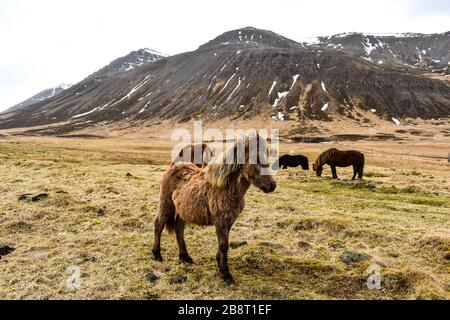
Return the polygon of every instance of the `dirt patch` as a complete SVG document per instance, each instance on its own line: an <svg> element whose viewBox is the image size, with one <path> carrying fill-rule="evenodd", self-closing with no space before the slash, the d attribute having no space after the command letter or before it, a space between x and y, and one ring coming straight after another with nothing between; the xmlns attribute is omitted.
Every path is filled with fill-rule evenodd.
<svg viewBox="0 0 450 320"><path fill-rule="evenodd" d="M342 134L329 136L325 137L321 136L297 136L291 137L292 142L297 143L323 143L328 142L351 141L398 141L403 140L402 138L397 136L393 134L387 134L379 133L374 135L352 134Z"/></svg>
<svg viewBox="0 0 450 320"><path fill-rule="evenodd" d="M89 139L105 139L106 137L98 135L90 134L72 134L68 135L59 135L56 137L65 138L71 138L76 139L74 138L80 139L78 138Z"/></svg>

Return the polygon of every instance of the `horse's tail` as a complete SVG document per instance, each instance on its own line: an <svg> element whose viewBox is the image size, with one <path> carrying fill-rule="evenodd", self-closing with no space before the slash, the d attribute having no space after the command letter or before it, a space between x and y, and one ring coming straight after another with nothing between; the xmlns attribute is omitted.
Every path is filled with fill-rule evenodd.
<svg viewBox="0 0 450 320"><path fill-rule="evenodd" d="M359 172L358 175L359 173L359 179L362 179L363 177L363 173L365 162L365 157L363 153L361 153L361 160Z"/></svg>
<svg viewBox="0 0 450 320"><path fill-rule="evenodd" d="M176 219L176 213L174 212L168 216L166 224L166 229L169 233L170 234L174 232L175 231Z"/></svg>

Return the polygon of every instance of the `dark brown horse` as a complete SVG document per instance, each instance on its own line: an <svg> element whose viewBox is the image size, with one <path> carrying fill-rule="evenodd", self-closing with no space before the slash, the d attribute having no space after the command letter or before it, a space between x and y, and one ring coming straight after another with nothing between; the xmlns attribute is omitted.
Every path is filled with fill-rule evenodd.
<svg viewBox="0 0 450 320"><path fill-rule="evenodd" d="M316 172L317 176L321 176L323 168L323 165L327 164L331 167L333 179L337 179L336 167L344 167L353 166L353 171L354 173L352 179L353 181L355 179L357 174L359 179L362 179L363 175L363 171L365 159L364 154L360 153L362 152L352 150L348 151L341 151L335 148L331 148L321 153L313 165L313 170Z"/></svg>
<svg viewBox="0 0 450 320"><path fill-rule="evenodd" d="M203 170L190 163L177 163L171 166L163 175L161 184L159 212L155 221L155 229L153 253L154 257L157 261L162 261L160 246L161 233L166 225L169 232L175 230L179 249L179 258L188 263L193 262L187 250L184 238L184 230L186 222L205 226L214 225L219 243L216 257L221 276L226 283L230 284L234 282L233 278L229 271L227 256L229 244L229 233L232 226L244 208L244 198L247 191L252 184L266 193L273 192L276 187L276 183L271 174L266 173L270 170L268 162L268 153L253 153L259 155L255 161L251 161L249 149L255 146L266 151L265 142L257 137L251 137L236 143L224 156L216 159Z"/></svg>
<svg viewBox="0 0 450 320"><path fill-rule="evenodd" d="M173 163L184 162L190 162L194 164L200 168L204 168L211 160L212 156L212 152L210 148L205 144L201 144L193 145L195 144L185 145L173 162Z"/></svg>
<svg viewBox="0 0 450 320"><path fill-rule="evenodd" d="M291 155L287 154L282 156L273 164L272 169L276 170L277 169L279 168L286 169L289 167L296 167L301 166L303 170L309 170L309 163L308 158L302 155Z"/></svg>

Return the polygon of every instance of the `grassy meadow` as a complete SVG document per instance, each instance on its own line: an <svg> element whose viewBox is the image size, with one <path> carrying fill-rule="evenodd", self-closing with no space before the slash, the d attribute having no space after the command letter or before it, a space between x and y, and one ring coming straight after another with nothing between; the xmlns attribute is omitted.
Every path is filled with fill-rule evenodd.
<svg viewBox="0 0 450 320"><path fill-rule="evenodd" d="M298 168L279 171L276 176L278 187L274 194L264 194L252 186L246 198L246 207L231 231L230 240L235 244L229 253L230 270L237 283L228 287L219 279L215 259L217 244L214 228L187 225L186 240L194 265L179 262L175 236L163 233L162 254L165 259L162 263L152 260L153 223L158 206L159 181L169 162L171 146L169 142L103 139L25 138L0 138L0 244L7 244L17 249L0 258L0 299L450 299L450 166L446 159L415 155L419 153L436 155L449 146L429 143L423 151L419 145L400 144L393 142L350 143L339 148L361 148L366 154L365 180L352 182L350 168L338 168L339 180L333 182L329 168L325 169L322 179ZM312 160L328 146L316 144L282 144L282 152L294 151L305 154ZM375 265L381 268L381 289L369 289L366 284L368 268ZM78 266L81 271L79 289L68 289L69 266ZM358 262L343 262L343 254L346 250L363 258ZM48 194L36 200L33 195Z"/></svg>

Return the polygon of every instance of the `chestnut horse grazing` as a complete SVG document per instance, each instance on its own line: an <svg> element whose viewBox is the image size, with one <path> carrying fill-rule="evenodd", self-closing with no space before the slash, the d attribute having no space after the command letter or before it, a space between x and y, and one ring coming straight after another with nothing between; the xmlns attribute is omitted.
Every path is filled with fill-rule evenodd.
<svg viewBox="0 0 450 320"><path fill-rule="evenodd" d="M341 151L335 148L331 148L321 153L313 165L313 170L316 172L317 176L321 176L324 164L327 164L331 167L333 179L337 179L336 167L347 167L352 165L354 174L351 180L354 180L357 174L359 179L362 179L363 175L363 171L365 159L364 154L360 153L362 152L352 150L348 151Z"/></svg>
<svg viewBox="0 0 450 320"><path fill-rule="evenodd" d="M194 164L200 168L204 168L211 161L212 153L211 149L205 144L201 144L193 145L195 144L185 145L173 162L173 163L184 162L190 162ZM197 152L197 157L196 155Z"/></svg>
<svg viewBox="0 0 450 320"><path fill-rule="evenodd" d="M188 263L193 262L187 250L184 238L184 230L186 222L204 226L215 225L218 242L218 251L216 257L222 279L228 284L235 283L229 271L227 255L229 244L229 233L232 226L244 208L244 197L251 184L268 194L276 189L276 183L271 174L268 162L268 154L265 141L257 136L253 136L240 140L221 157L217 158L204 169L199 168L190 163L177 163L169 167L162 177L159 210L155 223L155 228L153 254L156 261L162 261L160 249L160 242L162 231L166 225L169 232L175 230L179 251L179 258ZM249 154L258 155L254 161Z"/></svg>

